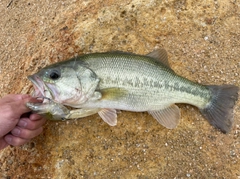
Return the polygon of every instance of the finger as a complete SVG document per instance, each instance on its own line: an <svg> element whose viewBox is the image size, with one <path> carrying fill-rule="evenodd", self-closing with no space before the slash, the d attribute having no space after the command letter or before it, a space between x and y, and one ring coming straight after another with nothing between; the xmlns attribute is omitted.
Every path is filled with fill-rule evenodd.
<svg viewBox="0 0 240 179"><path fill-rule="evenodd" d="M5 122L9 121L7 122L17 121L23 113L26 113L30 111L30 109L25 106L25 104L18 101L13 103L8 103L0 106L0 108L1 120L5 120ZM4 123L3 121L0 122Z"/></svg>
<svg viewBox="0 0 240 179"><path fill-rule="evenodd" d="M8 103L9 102L16 101L28 98L31 99L31 96L27 94L9 94L7 95L2 98L1 97L1 102Z"/></svg>
<svg viewBox="0 0 240 179"><path fill-rule="evenodd" d="M32 110L30 109L26 106L26 103L31 102L39 102L39 100L37 100L37 99L30 96L23 96L22 99L19 100L19 106L20 104L18 112L19 110L20 114L20 115L24 113L30 112Z"/></svg>
<svg viewBox="0 0 240 179"><path fill-rule="evenodd" d="M6 135L4 138L4 139L8 145L17 146L23 145L24 144L30 141L29 139L25 139L11 135L9 134L10 135Z"/></svg>
<svg viewBox="0 0 240 179"><path fill-rule="evenodd" d="M6 134L12 130L16 125L19 121L20 116L21 116L25 113L30 111L30 109L26 107L25 103L29 101L31 101L32 97L29 95L8 95L0 99L0 122L1 120L0 127L0 137L4 136Z"/></svg>
<svg viewBox="0 0 240 179"><path fill-rule="evenodd" d="M41 127L46 121L46 119L45 118L41 118L38 120L33 120L35 121L28 119L30 118L21 118L18 123L17 126L20 128L32 130L34 130Z"/></svg>
<svg viewBox="0 0 240 179"><path fill-rule="evenodd" d="M0 137L4 136L5 135L9 132L15 127L19 120L19 116L15 114L16 109L15 108L14 106L7 104L3 104L5 105L0 105L0 115L1 113L0 118Z"/></svg>
<svg viewBox="0 0 240 179"><path fill-rule="evenodd" d="M20 111L20 115L27 112L31 111L26 105L26 103L30 102L34 103L38 103L43 101L41 100L37 100L39 99L29 96L31 95L25 94L19 94L15 95L9 95L8 99L6 100L9 100L9 104L15 107L15 106L19 106L18 110L16 110L16 112Z"/></svg>
<svg viewBox="0 0 240 179"><path fill-rule="evenodd" d="M19 137L23 139L28 139L28 140L33 138L39 135L43 130L43 128L41 127L34 130L25 129L17 127L15 127L11 132L12 135L16 137Z"/></svg>
<svg viewBox="0 0 240 179"><path fill-rule="evenodd" d="M40 101L35 98L34 98L29 95L15 95L16 98L15 98L10 102L5 105L7 106L10 108L14 109L14 115L17 116L21 116L23 114L31 111L26 105L26 103L31 102L38 102ZM9 107L10 105L11 107Z"/></svg>
<svg viewBox="0 0 240 179"><path fill-rule="evenodd" d="M15 118L19 118L22 114L30 111L30 109L26 107L25 103L31 100L33 98L29 95L22 95L18 94L18 95L11 94L6 96L1 99L0 100L0 110L1 114L3 114L6 116L1 116L2 118L9 119Z"/></svg>
<svg viewBox="0 0 240 179"><path fill-rule="evenodd" d="M9 145L4 139L5 138L0 138L0 150L3 149Z"/></svg>
<svg viewBox="0 0 240 179"><path fill-rule="evenodd" d="M34 113L33 113L29 116L30 120L32 120L33 121L43 119L41 118L45 118L44 117L38 114Z"/></svg>
<svg viewBox="0 0 240 179"><path fill-rule="evenodd" d="M34 103L42 103L43 101L43 99L40 99L36 97L32 97L28 99L31 99L27 102Z"/></svg>

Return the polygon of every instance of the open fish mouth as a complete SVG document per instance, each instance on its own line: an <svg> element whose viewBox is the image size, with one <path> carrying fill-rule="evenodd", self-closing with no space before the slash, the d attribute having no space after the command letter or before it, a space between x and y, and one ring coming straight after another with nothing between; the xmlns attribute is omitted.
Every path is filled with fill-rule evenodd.
<svg viewBox="0 0 240 179"><path fill-rule="evenodd" d="M36 97L40 98L45 97L45 86L42 80L36 75L30 75L29 77L28 75L28 79L33 83L34 91L34 92L33 96Z"/></svg>
<svg viewBox="0 0 240 179"><path fill-rule="evenodd" d="M28 79L33 83L34 91L33 95L31 96L42 99L43 101L43 103L47 103L51 101L52 101L52 97L50 92L47 88L42 80L36 75L30 75L32 76L28 76Z"/></svg>
<svg viewBox="0 0 240 179"><path fill-rule="evenodd" d="M55 101L54 98L59 96L59 94L57 90L53 84L45 84L41 78L37 75L31 75L27 77L33 84L34 90L33 97L39 98L43 99L43 103L51 101Z"/></svg>

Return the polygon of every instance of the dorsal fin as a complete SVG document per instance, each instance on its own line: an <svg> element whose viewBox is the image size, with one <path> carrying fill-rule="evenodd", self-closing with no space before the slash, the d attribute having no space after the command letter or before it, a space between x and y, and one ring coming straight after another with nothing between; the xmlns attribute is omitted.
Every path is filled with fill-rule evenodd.
<svg viewBox="0 0 240 179"><path fill-rule="evenodd" d="M151 57L160 62L163 63L163 64L171 69L168 61L168 57L167 53L165 49L157 49L153 51L150 53L146 55L150 57Z"/></svg>
<svg viewBox="0 0 240 179"><path fill-rule="evenodd" d="M137 55L131 52L127 52L118 50L114 50L114 51L103 52L103 53L110 54L124 54L133 55Z"/></svg>

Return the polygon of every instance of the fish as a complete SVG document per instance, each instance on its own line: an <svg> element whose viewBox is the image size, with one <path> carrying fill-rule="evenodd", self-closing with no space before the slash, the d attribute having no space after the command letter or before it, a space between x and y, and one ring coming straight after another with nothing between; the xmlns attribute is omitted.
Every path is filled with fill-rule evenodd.
<svg viewBox="0 0 240 179"><path fill-rule="evenodd" d="M111 126L117 126L117 111L122 110L138 112L147 112L162 125L169 129L174 129L179 124L181 116L179 107L175 104L182 103L189 104L197 107L210 124L224 133L229 133L233 124L233 112L234 106L238 98L238 86L226 84L220 85L205 85L194 82L175 73L169 65L168 56L165 49L157 49L146 55L140 55L132 53L118 51L86 54L80 55L76 57L46 66L36 73L27 77L32 83L35 90L33 96L44 99L42 103L27 103L26 105L33 111L40 114L49 114L53 120L62 120L86 117L97 113L105 122Z"/></svg>

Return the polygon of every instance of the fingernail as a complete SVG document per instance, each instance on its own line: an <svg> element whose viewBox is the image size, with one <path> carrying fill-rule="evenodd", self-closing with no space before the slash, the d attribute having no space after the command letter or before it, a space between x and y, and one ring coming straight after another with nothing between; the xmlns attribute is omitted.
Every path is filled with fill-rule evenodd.
<svg viewBox="0 0 240 179"><path fill-rule="evenodd" d="M23 98L21 99L25 99L31 97L31 96L27 94L23 94L21 97Z"/></svg>
<svg viewBox="0 0 240 179"><path fill-rule="evenodd" d="M7 135L4 139L5 139L6 142L10 144L12 141L12 137Z"/></svg>
<svg viewBox="0 0 240 179"><path fill-rule="evenodd" d="M22 120L20 120L18 124L18 126L22 127L26 127L27 126L27 122L26 122Z"/></svg>
<svg viewBox="0 0 240 179"><path fill-rule="evenodd" d="M16 128L14 128L11 132L14 136L18 136L20 134L20 130Z"/></svg>

